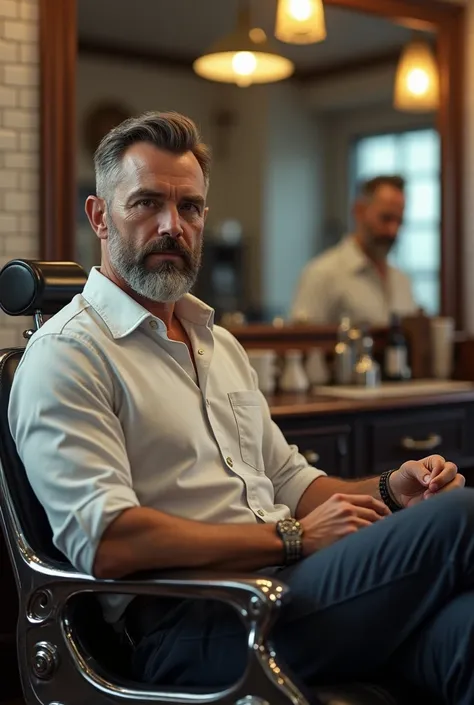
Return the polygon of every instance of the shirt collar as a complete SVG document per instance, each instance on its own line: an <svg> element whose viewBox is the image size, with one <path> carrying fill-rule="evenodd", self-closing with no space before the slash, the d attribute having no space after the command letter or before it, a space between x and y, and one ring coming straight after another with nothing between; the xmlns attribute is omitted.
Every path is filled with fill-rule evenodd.
<svg viewBox="0 0 474 705"><path fill-rule="evenodd" d="M374 263L367 257L353 235L346 236L340 245L343 255L345 264L348 270L355 273L367 271L372 271L376 270ZM394 271L394 267L387 261L387 275Z"/></svg>
<svg viewBox="0 0 474 705"><path fill-rule="evenodd" d="M348 270L355 272L365 271L373 266L369 259L363 251L353 235L349 235L342 241L341 246L345 263Z"/></svg>
<svg viewBox="0 0 474 705"><path fill-rule="evenodd" d="M90 273L82 294L85 299L104 321L115 339L126 337L139 327L144 321L155 319L158 324L158 332L166 332L165 323L159 318L153 315L118 286L100 272L98 267L93 267ZM178 317L194 324L208 327L212 329L214 321L214 310L192 295L188 294L176 303L175 310Z"/></svg>

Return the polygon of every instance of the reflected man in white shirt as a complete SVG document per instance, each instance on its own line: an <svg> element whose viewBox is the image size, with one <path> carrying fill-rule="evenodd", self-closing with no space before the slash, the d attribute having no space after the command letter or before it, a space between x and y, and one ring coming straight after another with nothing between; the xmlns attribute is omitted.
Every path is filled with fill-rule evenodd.
<svg viewBox="0 0 474 705"><path fill-rule="evenodd" d="M303 270L298 286L291 314L292 319L321 324L338 324L342 316L349 316L355 324L388 325L392 312L402 316L414 313L417 307L413 298L411 285L407 275L388 263L388 256L396 241L403 219L405 205L404 180L398 176L378 176L362 184L353 209L355 224L355 232L344 238L340 243L309 262Z"/></svg>

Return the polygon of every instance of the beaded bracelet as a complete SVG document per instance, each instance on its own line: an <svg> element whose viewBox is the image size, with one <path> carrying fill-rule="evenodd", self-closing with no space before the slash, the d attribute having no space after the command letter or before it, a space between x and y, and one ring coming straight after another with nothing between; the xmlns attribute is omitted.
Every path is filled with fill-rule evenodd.
<svg viewBox="0 0 474 705"><path fill-rule="evenodd" d="M402 509L402 506L398 504L393 497L390 491L389 484L389 479L392 474L396 470L388 470L383 473L380 477L379 484L379 492L382 499L391 512L396 512Z"/></svg>

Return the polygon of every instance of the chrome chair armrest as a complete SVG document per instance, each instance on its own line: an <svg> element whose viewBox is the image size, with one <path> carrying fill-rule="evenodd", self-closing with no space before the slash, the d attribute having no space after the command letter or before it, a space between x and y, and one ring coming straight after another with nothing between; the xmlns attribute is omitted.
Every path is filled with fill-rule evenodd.
<svg viewBox="0 0 474 705"><path fill-rule="evenodd" d="M115 702L143 705L153 703L234 705L309 705L310 697L285 674L269 640L269 633L283 601L288 595L288 588L280 580L261 574L226 574L203 571L165 571L153 574L145 573L118 580L96 579L60 565L35 564L35 587L29 595L29 622L18 647L35 658L39 648L53 666L62 665L55 677L57 689L58 677L66 690L68 682L74 681L78 696L76 701L61 688L62 696L54 695L54 701L80 705L87 701L94 701L94 705L103 705ZM76 636L71 599L85 593L97 595L111 594L146 595L177 598L214 599L227 603L237 611L246 628L248 653L247 667L241 681L219 692L181 692L164 688L142 689L136 683L118 682L100 671L84 651ZM46 685L43 679L33 691L42 703L49 703L53 694L40 697ZM91 684L96 691L92 696Z"/></svg>

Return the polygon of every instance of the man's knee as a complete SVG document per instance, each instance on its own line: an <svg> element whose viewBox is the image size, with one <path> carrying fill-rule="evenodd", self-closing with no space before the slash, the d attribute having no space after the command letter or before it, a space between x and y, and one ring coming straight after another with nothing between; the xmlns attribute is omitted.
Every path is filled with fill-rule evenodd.
<svg viewBox="0 0 474 705"><path fill-rule="evenodd" d="M454 520L457 521L474 523L474 489L470 488L462 488L442 493L428 500L424 504L424 510L436 518L437 523L442 524L450 523Z"/></svg>

